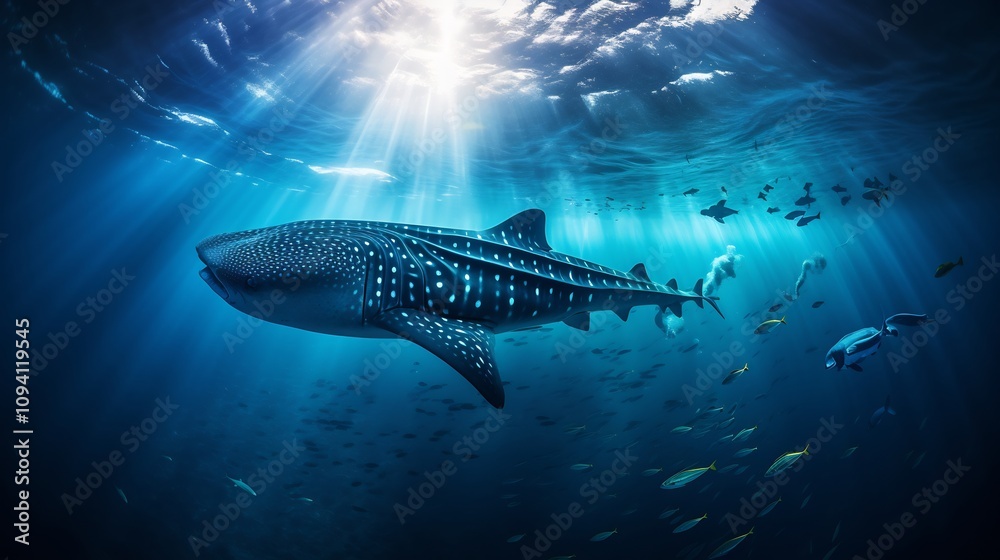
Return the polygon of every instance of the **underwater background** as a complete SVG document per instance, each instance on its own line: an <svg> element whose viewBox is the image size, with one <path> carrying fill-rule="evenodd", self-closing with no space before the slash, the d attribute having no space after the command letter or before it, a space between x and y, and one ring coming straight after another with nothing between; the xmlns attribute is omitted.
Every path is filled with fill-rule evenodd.
<svg viewBox="0 0 1000 560"><path fill-rule="evenodd" d="M18 507L17 491L30 490L30 546L10 540L8 556L113 559L638 558L888 558L991 557L997 520L997 260L998 25L996 5L987 2L708 0L693 2L476 0L87 2L4 2L4 191L0 219L4 322L30 319L31 380L19 382L8 359L11 430L30 428L30 482L18 478L17 436L9 436L8 507ZM371 220L482 230L533 207L545 211L547 240L554 250L624 271L641 261L657 283L675 278L684 290L703 278L726 317L688 304L680 319L637 307L626 322L604 312L586 333L559 323L496 337L507 406L498 413L455 371L416 344L322 335L255 320L226 305L202 280L195 246L207 236L309 219ZM888 338L860 372L826 370L825 354L843 336L905 311L934 319ZM810 448L779 480L764 475L776 458ZM673 473L715 465L682 488L660 489ZM17 385L31 389L26 423L15 419ZM722 200L736 213L719 222L702 212ZM759 323L783 317L787 323L755 335ZM225 478L248 481L255 496ZM963 261L937 278L938 266ZM876 414L889 398L894 414Z"/></svg>

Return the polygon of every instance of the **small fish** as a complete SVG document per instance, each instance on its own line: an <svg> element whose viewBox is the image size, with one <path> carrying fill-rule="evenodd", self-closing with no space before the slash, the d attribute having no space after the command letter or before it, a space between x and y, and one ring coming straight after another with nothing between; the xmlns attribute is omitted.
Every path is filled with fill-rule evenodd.
<svg viewBox="0 0 1000 560"><path fill-rule="evenodd" d="M839 544L833 547L823 558L823 560L830 560L835 552L839 546Z"/></svg>
<svg viewBox="0 0 1000 560"><path fill-rule="evenodd" d="M754 147L755 151L758 151L758 146L756 138L754 141Z"/></svg>
<svg viewBox="0 0 1000 560"><path fill-rule="evenodd" d="M692 427L688 426L685 426L681 425L683 426L678 426L671 430L671 433L684 433L692 430Z"/></svg>
<svg viewBox="0 0 1000 560"><path fill-rule="evenodd" d="M890 397L887 395L884 406L877 409L875 411L871 417L869 423L870 427L873 428L880 424L886 414L895 415L896 411L890 406Z"/></svg>
<svg viewBox="0 0 1000 560"><path fill-rule="evenodd" d="M674 489L682 487L688 484L701 476L706 472L710 470L717 470L713 460L709 467L699 468L694 468L681 471L673 475L661 484L661 489Z"/></svg>
<svg viewBox="0 0 1000 560"><path fill-rule="evenodd" d="M756 424L754 427L745 429L742 430L735 435L732 440L734 442L743 441L750 437L749 436L753 434L757 428Z"/></svg>
<svg viewBox="0 0 1000 560"><path fill-rule="evenodd" d="M850 457L858 448L858 446L854 446L845 450L843 454L842 454L840 458L843 459Z"/></svg>
<svg viewBox="0 0 1000 560"><path fill-rule="evenodd" d="M709 560L723 556L731 551L747 537L753 534L753 527L748 533L733 538L725 542L713 551L709 557Z"/></svg>
<svg viewBox="0 0 1000 560"><path fill-rule="evenodd" d="M763 192L759 192L757 198L766 201L766 194Z"/></svg>
<svg viewBox="0 0 1000 560"><path fill-rule="evenodd" d="M771 214L775 213L780 212L780 208L776 207L768 207L766 211L767 211L767 213Z"/></svg>
<svg viewBox="0 0 1000 560"><path fill-rule="evenodd" d="M847 192L847 189L843 187L838 183L838 184L832 187L832 191L839 193Z"/></svg>
<svg viewBox="0 0 1000 560"><path fill-rule="evenodd" d="M922 452L917 458L911 468L912 469L916 469L922 461L926 454L926 452Z"/></svg>
<svg viewBox="0 0 1000 560"><path fill-rule="evenodd" d="M803 217L797 222L797 226L802 227L807 225L813 221L820 219L821 213L819 212L814 216L807 216Z"/></svg>
<svg viewBox="0 0 1000 560"><path fill-rule="evenodd" d="M733 458L739 458L744 457L754 452L758 448L754 447L755 448L745 448L741 449L733 454Z"/></svg>
<svg viewBox="0 0 1000 560"><path fill-rule="evenodd" d="M722 193L728 196L728 192L725 186L722 186L721 189Z"/></svg>
<svg viewBox="0 0 1000 560"><path fill-rule="evenodd" d="M783 296L787 301L792 302L794 301L794 299L791 295L786 292L783 292Z"/></svg>
<svg viewBox="0 0 1000 560"><path fill-rule="evenodd" d="M816 202L816 199L808 195L806 195L796 200L795 205L798 206L805 206L809 207L811 204Z"/></svg>
<svg viewBox="0 0 1000 560"><path fill-rule="evenodd" d="M594 465L592 464L575 464L571 466L570 465L570 469L576 471L584 471L592 469Z"/></svg>
<svg viewBox="0 0 1000 560"><path fill-rule="evenodd" d="M808 182L807 181L804 185L803 190L804 190L808 193L806 194L810 193L810 190L813 184L814 183Z"/></svg>
<svg viewBox="0 0 1000 560"><path fill-rule="evenodd" d="M315 501L307 497L298 497L297 500L309 503L313 503L311 502Z"/></svg>
<svg viewBox="0 0 1000 560"><path fill-rule="evenodd" d="M825 302L823 301L817 301L812 304L812 308L818 308L822 306Z"/></svg>
<svg viewBox="0 0 1000 560"><path fill-rule="evenodd" d="M163 458L169 461L173 462L173 461L172 457L166 455L162 455Z"/></svg>
<svg viewBox="0 0 1000 560"><path fill-rule="evenodd" d="M684 532L692 528L698 524L702 520L707 518L707 513L699 518L695 518L684 522L677 526L672 532L675 533L679 533Z"/></svg>
<svg viewBox="0 0 1000 560"><path fill-rule="evenodd" d="M235 484L233 485L240 488L250 493L253 496L257 496L256 492L248 485L240 479L233 479L227 476L224 476Z"/></svg>
<svg viewBox="0 0 1000 560"><path fill-rule="evenodd" d="M767 310L772 313L779 311L784 305L785 304L780 302L772 306Z"/></svg>
<svg viewBox="0 0 1000 560"><path fill-rule="evenodd" d="M679 508L668 508L670 509L666 509L657 517L660 519L664 519L671 516L678 511L679 511Z"/></svg>
<svg viewBox="0 0 1000 560"><path fill-rule="evenodd" d="M505 541L509 543L514 543L518 542L525 537L525 534L518 534L510 537Z"/></svg>
<svg viewBox="0 0 1000 560"><path fill-rule="evenodd" d="M763 510L756 516L758 517L762 517L766 515L772 511L777 504L781 502L780 496L779 499L765 506Z"/></svg>
<svg viewBox="0 0 1000 560"><path fill-rule="evenodd" d="M957 262L953 263L949 261L942 264L938 266L934 275L935 278L939 278L944 276L950 272L954 268L960 265L964 265L963 258L960 256Z"/></svg>
<svg viewBox="0 0 1000 560"><path fill-rule="evenodd" d="M693 188L683 192L683 196L693 195L699 192L699 189L695 188Z"/></svg>
<svg viewBox="0 0 1000 560"><path fill-rule="evenodd" d="M566 433L573 434L582 432L586 429L586 425L581 425L583 426L577 426L568 428L563 431Z"/></svg>
<svg viewBox="0 0 1000 560"><path fill-rule="evenodd" d="M833 534L831 541L831 543L836 541L838 535L839 535L841 524L841 522L838 522L838 523Z"/></svg>
<svg viewBox="0 0 1000 560"><path fill-rule="evenodd" d="M663 470L662 468L658 468L654 469L650 469L644 470L641 474L646 477L655 475Z"/></svg>
<svg viewBox="0 0 1000 560"><path fill-rule="evenodd" d="M724 429L730 425L735 421L735 417L730 417L730 418L726 420L719 424L719 429ZM731 434L730 436L726 436L727 438L731 438L732 436Z"/></svg>
<svg viewBox="0 0 1000 560"><path fill-rule="evenodd" d="M785 219L792 220L793 220L802 216L807 212L799 210L798 210L788 213L785 217Z"/></svg>
<svg viewBox="0 0 1000 560"><path fill-rule="evenodd" d="M124 502L127 504L128 502L127 498L124 493L119 487L115 486L115 488L117 492Z"/></svg>
<svg viewBox="0 0 1000 560"><path fill-rule="evenodd" d="M733 471L740 466L737 464L731 464L717 470L721 474L727 473ZM709 484L698 493L704 492L712 484Z"/></svg>
<svg viewBox="0 0 1000 560"><path fill-rule="evenodd" d="M787 324L784 316L780 319L773 319L762 322L754 331L754 334L762 334L770 332L776 325L781 324Z"/></svg>
<svg viewBox="0 0 1000 560"><path fill-rule="evenodd" d="M602 532L595 535L589 539L593 542L599 542L603 541L607 539L612 535L617 533L617 528L613 529L615 530Z"/></svg>
<svg viewBox="0 0 1000 560"><path fill-rule="evenodd" d="M800 507L800 509L802 509L807 505L811 498L812 494L809 494L803 501Z"/></svg>
<svg viewBox="0 0 1000 560"><path fill-rule="evenodd" d="M731 371L722 382L724 384L728 384L734 381L741 375L745 372L749 370L748 364L747 362L743 368L742 368ZM729 420L730 424L733 419L732 418Z"/></svg>
<svg viewBox="0 0 1000 560"><path fill-rule="evenodd" d="M841 198L841 202L842 206L846 206L849 202L851 199L851 197L852 196L848 195Z"/></svg>
<svg viewBox="0 0 1000 560"><path fill-rule="evenodd" d="M690 164L690 160L688 155L686 153L685 158L688 164Z"/></svg>
<svg viewBox="0 0 1000 560"><path fill-rule="evenodd" d="M763 190L765 193L769 193L774 187L768 184L765 184L764 188L763 186Z"/></svg>
<svg viewBox="0 0 1000 560"><path fill-rule="evenodd" d="M782 455L774 461L774 462L767 470L764 476L767 477L772 477L776 475L790 467L804 455L808 455L808 444L806 448L799 452L789 452Z"/></svg>

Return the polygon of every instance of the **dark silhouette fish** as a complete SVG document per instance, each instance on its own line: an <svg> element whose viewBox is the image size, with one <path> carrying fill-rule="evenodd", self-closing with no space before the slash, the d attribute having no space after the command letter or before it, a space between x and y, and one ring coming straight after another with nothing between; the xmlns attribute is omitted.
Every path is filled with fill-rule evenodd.
<svg viewBox="0 0 1000 560"><path fill-rule="evenodd" d="M841 202L842 206L846 206L851 199L851 197L852 196L848 195L841 198Z"/></svg>
<svg viewBox="0 0 1000 560"><path fill-rule="evenodd" d="M803 217L797 222L797 226L801 227L807 225L813 221L820 219L820 214L819 212L814 216L809 216Z"/></svg>
<svg viewBox="0 0 1000 560"><path fill-rule="evenodd" d="M695 188L692 188L682 193L684 196L693 195L699 192L699 189Z"/></svg>
<svg viewBox="0 0 1000 560"><path fill-rule="evenodd" d="M720 200L717 204L713 205L707 209L702 210L700 214L711 217L720 223L725 223L724 218L738 213L738 211L725 207L726 200Z"/></svg>
<svg viewBox="0 0 1000 560"><path fill-rule="evenodd" d="M793 220L802 216L806 213L805 211L797 210L798 211L793 211L789 213L785 216L785 219L792 220Z"/></svg>
<svg viewBox="0 0 1000 560"><path fill-rule="evenodd" d="M763 191L766 193L770 192L774 187L768 184L765 184L764 188L763 186Z"/></svg>
<svg viewBox="0 0 1000 560"><path fill-rule="evenodd" d="M821 307L824 303L824 301L817 301L812 304L812 308L817 308Z"/></svg>
<svg viewBox="0 0 1000 560"><path fill-rule="evenodd" d="M775 213L780 212L780 208L776 207L771 207L767 208L767 213L771 214Z"/></svg>
<svg viewBox="0 0 1000 560"><path fill-rule="evenodd" d="M965 264L961 255L957 261L958 262L953 263L949 261L942 264L938 266L935 272L934 277L939 278L944 276L957 266Z"/></svg>
<svg viewBox="0 0 1000 560"><path fill-rule="evenodd" d="M816 202L816 199L808 194L796 200L795 205L798 206L810 206L811 204Z"/></svg>
<svg viewBox="0 0 1000 560"><path fill-rule="evenodd" d="M766 194L763 192L759 192L757 197L758 199L767 200L766 198Z"/></svg>
<svg viewBox="0 0 1000 560"><path fill-rule="evenodd" d="M833 185L832 190L835 192L840 193L847 192L847 189L838 184L834 186Z"/></svg>

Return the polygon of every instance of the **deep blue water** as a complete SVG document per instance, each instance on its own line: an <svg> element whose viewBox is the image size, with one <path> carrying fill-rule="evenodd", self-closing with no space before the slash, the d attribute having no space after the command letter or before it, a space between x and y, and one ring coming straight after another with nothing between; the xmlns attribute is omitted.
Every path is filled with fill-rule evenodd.
<svg viewBox="0 0 1000 560"><path fill-rule="evenodd" d="M723 541L753 531L728 558L988 558L996 521L996 315L1000 294L992 268L998 248L996 176L998 38L995 8L980 2L897 2L906 22L889 1L527 2L523 0L348 2L69 2L45 16L38 2L4 4L5 191L0 213L4 321L30 318L30 484L12 487L17 456L8 454L8 493L30 489L30 547L10 541L10 558L293 558L707 558ZM497 336L497 355L508 398L501 417L452 369L415 344L327 336L267 323L252 324L204 284L194 246L207 236L307 219L374 220L480 230L531 207L545 211L547 240L554 250L625 271L642 261L657 283L676 278L683 290L708 277L726 318L688 304L667 337L654 325L655 308L636 308L626 322L604 312L585 334L562 324ZM824 355L842 336L898 312L925 313L938 321L886 339L861 372L825 370ZM773 460L810 444L810 452L764 502L755 496ZM718 467L681 489L659 489L670 474L713 463ZM866 178L892 187L878 205L862 197ZM720 224L700 212L723 199L737 212ZM795 209L822 217L802 227L784 216ZM764 319L787 318L767 335L752 333ZM889 395L895 414L868 425ZM226 481L226 476L252 481L256 498ZM961 257L964 264L936 279L937 266ZM571 510L579 514L565 530L549 527ZM683 534L672 529L706 513L707 518ZM756 426L743 443L717 440ZM750 369L728 385L722 377L745 363ZM807 182L815 202L797 207Z"/></svg>

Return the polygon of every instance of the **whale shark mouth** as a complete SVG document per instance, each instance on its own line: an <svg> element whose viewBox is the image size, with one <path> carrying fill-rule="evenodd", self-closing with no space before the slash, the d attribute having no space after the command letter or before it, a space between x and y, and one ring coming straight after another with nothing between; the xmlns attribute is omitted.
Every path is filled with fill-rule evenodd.
<svg viewBox="0 0 1000 560"><path fill-rule="evenodd" d="M229 295L228 291L222 283L210 268L206 266L199 273L200 277L211 287L214 292L222 298L227 301L229 300Z"/></svg>

